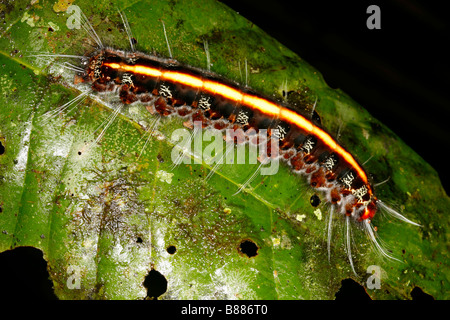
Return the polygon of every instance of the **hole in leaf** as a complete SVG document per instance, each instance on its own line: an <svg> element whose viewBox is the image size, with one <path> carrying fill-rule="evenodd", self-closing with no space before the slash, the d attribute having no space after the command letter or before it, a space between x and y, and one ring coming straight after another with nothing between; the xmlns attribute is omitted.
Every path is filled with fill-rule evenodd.
<svg viewBox="0 0 450 320"><path fill-rule="evenodd" d="M152 269L146 277L143 283L144 287L148 288L147 289L147 299L154 300L158 300L156 299L167 291L167 281L165 277L159 272L153 269Z"/></svg>
<svg viewBox="0 0 450 320"><path fill-rule="evenodd" d="M239 247L239 251L246 255L250 258L255 256L257 255L258 247L253 241L249 240L244 240L240 243Z"/></svg>
<svg viewBox="0 0 450 320"><path fill-rule="evenodd" d="M3 155L4 154L6 149L5 148L5 147L0 139L0 155Z"/></svg>
<svg viewBox="0 0 450 320"><path fill-rule="evenodd" d="M367 301L371 300L370 296L368 295L363 286L351 279L345 279L341 281L341 287L337 293L335 295L335 299L338 300L363 300Z"/></svg>
<svg viewBox="0 0 450 320"><path fill-rule="evenodd" d="M433 296L430 295L424 292L421 288L416 286L413 289L411 292L411 296L413 300L417 300L428 301L434 300Z"/></svg>
<svg viewBox="0 0 450 320"><path fill-rule="evenodd" d="M172 255L173 254L175 253L177 249L176 248L176 247L172 245L167 248L167 252Z"/></svg>
<svg viewBox="0 0 450 320"><path fill-rule="evenodd" d="M317 207L321 202L320 198L315 194L313 195L312 195L310 199L310 203L313 207Z"/></svg>
<svg viewBox="0 0 450 320"><path fill-rule="evenodd" d="M136 242L137 243L142 243L143 241L144 240L140 237L137 237Z"/></svg>
<svg viewBox="0 0 450 320"><path fill-rule="evenodd" d="M9 299L19 299L25 295L34 300L56 300L57 298L53 290L53 286L52 282L49 278L49 274L47 270L47 263L44 258L41 250L31 247L20 247L0 253L0 300Z"/></svg>

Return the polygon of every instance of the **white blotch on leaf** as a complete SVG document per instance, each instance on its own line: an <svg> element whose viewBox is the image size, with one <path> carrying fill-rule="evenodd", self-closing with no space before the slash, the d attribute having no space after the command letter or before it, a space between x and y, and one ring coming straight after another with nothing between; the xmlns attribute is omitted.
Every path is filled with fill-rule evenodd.
<svg viewBox="0 0 450 320"><path fill-rule="evenodd" d="M160 170L156 172L156 176L161 182L165 182L169 184L171 184L173 175L175 174L171 173L170 173L163 170Z"/></svg>
<svg viewBox="0 0 450 320"><path fill-rule="evenodd" d="M314 209L314 212L315 216L319 219L317 220L322 220L322 213L320 209L316 209L315 211Z"/></svg>

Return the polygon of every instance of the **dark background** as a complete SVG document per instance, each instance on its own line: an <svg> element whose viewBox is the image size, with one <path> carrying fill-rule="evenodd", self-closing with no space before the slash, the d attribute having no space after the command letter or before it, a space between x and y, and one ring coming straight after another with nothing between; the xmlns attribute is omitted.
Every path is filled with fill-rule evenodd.
<svg viewBox="0 0 450 320"><path fill-rule="evenodd" d="M445 181L449 174L450 161L446 160L450 145L448 140L450 136L448 126L450 112L449 81L450 72L449 26L450 14L443 6L443 2L406 0L374 1L360 0L355 1L271 0L225 0L221 1L255 24L304 59L323 74L324 78L330 87L341 89L352 97L374 116L390 128L437 170L445 189L450 191L450 181ZM366 20L371 15L366 13L367 7L373 3L381 8L381 30L369 30L366 26Z"/></svg>

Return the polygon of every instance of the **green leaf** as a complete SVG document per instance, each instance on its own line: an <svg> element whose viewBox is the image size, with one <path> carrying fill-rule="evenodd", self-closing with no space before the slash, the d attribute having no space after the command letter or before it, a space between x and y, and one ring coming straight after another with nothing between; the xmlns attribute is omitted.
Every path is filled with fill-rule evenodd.
<svg viewBox="0 0 450 320"><path fill-rule="evenodd" d="M184 127L181 119L163 119L148 144L146 130L156 120L142 105L124 106L97 144L97 139L113 113L114 101L97 100L95 95L49 119L43 115L63 105L80 94L80 88L72 84L73 77L50 59L38 59L27 56L36 52L83 55L96 45L83 29L68 29L67 2L23 1L1 4L5 23L0 26L0 104L0 140L6 151L0 155L0 251L28 245L43 251L57 296L62 299L142 299L148 295L143 281L152 268L160 272L168 281L167 291L160 299L333 299L343 279L351 278L367 288L368 267L373 265L381 267L381 289L366 290L373 299L410 299L412 289L417 286L437 299L449 299L448 214L449 200L442 188L436 172L394 134L343 92L329 88L318 71L254 25L222 4L211 0L179 1L118 1L76 2L89 19L105 45L127 49L129 45L117 8L127 15L139 51L169 55L161 21L166 28L173 57L186 64L206 68L204 42L208 41L212 71L243 83L244 60L249 64L249 85L262 93L281 97L284 81L302 104L311 105L318 98L317 110L329 132L337 132L342 121L341 142L362 162L373 157L365 166L377 181L391 179L376 189L379 198L398 207L407 217L422 224L420 228L378 216L373 221L383 239L402 262L387 261L379 257L362 231L353 227L354 264L359 277L353 275L345 252L343 221L336 221L330 262L327 254L325 223L328 210L325 200L315 209L308 200L316 192L283 164L275 176L258 176L244 192L233 195L256 169L259 164L223 165L209 181L205 179L212 166L204 163L181 164L172 170L173 132ZM239 247L246 239L257 245L257 255L249 258ZM171 255L166 249L174 245L177 251Z"/></svg>

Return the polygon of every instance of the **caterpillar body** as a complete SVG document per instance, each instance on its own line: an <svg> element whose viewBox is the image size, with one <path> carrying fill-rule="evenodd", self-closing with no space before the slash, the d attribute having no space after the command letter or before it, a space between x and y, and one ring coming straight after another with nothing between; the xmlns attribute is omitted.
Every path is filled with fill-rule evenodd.
<svg viewBox="0 0 450 320"><path fill-rule="evenodd" d="M148 111L160 117L178 116L188 120L184 123L191 128L193 123L200 123L202 128L243 130L244 139L237 143L248 143L264 129L276 148L267 148L267 159L281 158L293 171L306 177L311 187L323 193L330 207L327 231L328 254L330 255L330 245L332 234L332 222L335 215L344 216L346 224L346 243L348 259L355 274L352 257L350 235L351 223L355 223L363 229L379 251L384 257L396 259L381 246L371 222L377 211L381 209L395 217L412 224L419 225L388 206L375 195L374 188L364 168L349 151L324 129L314 113L306 113L284 101L271 98L210 71L185 65L170 57L166 58L139 52L135 48L135 41L131 34L131 30L125 16L121 14L122 19L130 41L130 51L105 47L86 17L82 16L83 27L91 36L97 44L96 50L81 56L42 54L34 55L41 58L51 56L77 58L81 61L79 65L66 64L63 66L76 72L74 80L75 84L83 83L89 85L91 91L83 93L67 104L74 104L90 93L99 93L112 92L117 94L123 104L127 105L139 102L145 105Z"/></svg>

